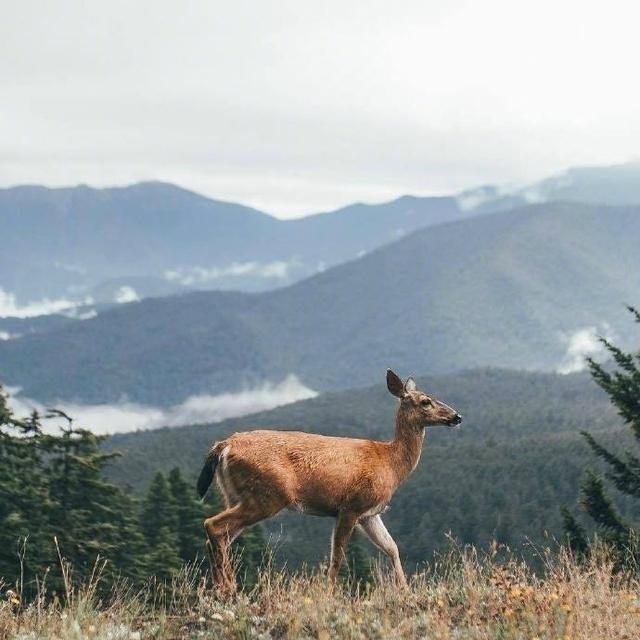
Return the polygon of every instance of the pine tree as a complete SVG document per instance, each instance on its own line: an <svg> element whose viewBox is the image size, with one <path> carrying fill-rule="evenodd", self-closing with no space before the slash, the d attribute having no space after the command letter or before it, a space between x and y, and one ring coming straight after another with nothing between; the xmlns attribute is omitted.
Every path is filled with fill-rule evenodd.
<svg viewBox="0 0 640 640"><path fill-rule="evenodd" d="M360 533L356 530L353 534L347 548L346 555L346 561L341 569L341 575L353 581L354 586L360 583L366 583L371 581L371 559L368 550Z"/></svg>
<svg viewBox="0 0 640 640"><path fill-rule="evenodd" d="M142 538L137 524L135 503L116 486L104 479L103 472L108 463L119 454L103 453L99 447L105 436L97 436L88 430L75 428L71 419L60 411L51 411L49 416L64 417L68 423L61 431L61 435L46 435L43 439L46 463L45 472L49 480L50 526L56 536L61 554L70 564L76 577L81 581L89 576L98 562L107 561L102 583L105 589L120 575L138 582L143 576Z"/></svg>
<svg viewBox="0 0 640 640"><path fill-rule="evenodd" d="M205 550L204 544L205 536L202 524L206 514L203 504L197 497L192 486L184 480L179 469L175 468L168 474L168 482L170 491L176 511L176 531L178 543L178 553L184 563L197 561L204 558Z"/></svg>
<svg viewBox="0 0 640 640"><path fill-rule="evenodd" d="M35 413L25 420L16 419L8 408L6 396L0 391L0 542L0 577L10 583L21 573L15 548L27 538L23 567L28 589L30 581L50 570L47 582L51 590L60 590L62 586L58 550L70 565L77 580L82 581L92 572L98 560L107 561L102 583L106 591L118 575L139 581L143 574L141 538L135 512L135 503L116 486L103 479L104 468L115 455L100 452L101 439L85 429L74 429L72 419L62 412L52 410L48 417L63 417L68 424L58 433L43 433L40 416ZM54 536L58 543L58 549L54 544Z"/></svg>
<svg viewBox="0 0 640 640"><path fill-rule="evenodd" d="M180 553L178 530L179 518L177 506L166 479L162 473L158 472L152 480L141 505L141 529L144 537L147 550L146 562L148 573L162 579L166 579L175 574L180 568L182 564Z"/></svg>
<svg viewBox="0 0 640 640"><path fill-rule="evenodd" d="M178 553L178 549L175 532L166 526L162 526L155 532L153 544L149 546L146 560L150 576L153 576L158 579L164 581L168 580L178 573L183 563Z"/></svg>
<svg viewBox="0 0 640 640"><path fill-rule="evenodd" d="M588 358L589 369L594 380L607 394L626 424L630 426L636 444L640 444L640 353L626 353L606 339L601 338L602 343L611 355L615 366L611 368L599 364ZM640 557L637 546L639 532L624 520L607 494L602 478L588 471L581 489L581 505L594 522L600 538L608 543L616 553L619 565L631 563L636 566ZM608 465L607 477L621 493L640 500L640 458L630 451L618 456L601 445L589 433L581 432L594 454ZM563 510L565 531L570 545L574 550L585 552L587 545L586 534L580 524L567 510ZM640 312L629 306L636 322L640 324Z"/></svg>
<svg viewBox="0 0 640 640"><path fill-rule="evenodd" d="M572 552L577 558L583 558L588 552L589 545L586 532L583 526L579 524L575 517L571 513L564 505L561 509L561 515L563 519L563 525L566 537Z"/></svg>
<svg viewBox="0 0 640 640"><path fill-rule="evenodd" d="M12 585L23 571L27 583L51 557L53 535L49 525L50 503L45 475L41 473L42 459L40 444L42 437L39 416L35 413L25 420L16 419L8 405L8 399L0 385L0 580ZM18 553L23 556L21 568Z"/></svg>
<svg viewBox="0 0 640 640"><path fill-rule="evenodd" d="M177 547L177 537L176 533L178 520L175 502L168 485L166 478L162 472L157 472L150 484L141 506L141 529L148 545L154 545L160 529L165 526L176 538Z"/></svg>

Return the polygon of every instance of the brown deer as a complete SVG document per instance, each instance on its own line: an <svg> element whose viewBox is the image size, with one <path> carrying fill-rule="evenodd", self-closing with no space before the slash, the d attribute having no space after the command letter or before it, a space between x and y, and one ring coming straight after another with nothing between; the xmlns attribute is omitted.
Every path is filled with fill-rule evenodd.
<svg viewBox="0 0 640 640"><path fill-rule="evenodd" d="M413 379L409 377L405 383L392 371L387 370L387 387L400 401L397 412L395 438L387 442L341 437L333 437L293 431L261 430L236 433L214 444L208 453L197 484L198 494L204 498L215 475L225 503L226 510L204 521L207 538L207 546L214 582L223 593L235 590L235 577L230 560L230 545L243 529L276 514L286 508L309 514L336 517L336 522L332 537L329 576L334 583L344 558L345 549L355 527L359 526L372 542L390 558L398 582L405 587L406 581L396 544L381 519L395 491L417 466L421 453L426 427L433 425L458 425L462 419L456 410L418 389Z"/></svg>

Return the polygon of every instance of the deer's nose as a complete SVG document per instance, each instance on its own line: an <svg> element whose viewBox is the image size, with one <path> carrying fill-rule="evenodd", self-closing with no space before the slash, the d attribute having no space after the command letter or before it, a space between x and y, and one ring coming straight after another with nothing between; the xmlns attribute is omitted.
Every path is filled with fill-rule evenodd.
<svg viewBox="0 0 640 640"><path fill-rule="evenodd" d="M455 425L459 425L462 421L462 417L460 414L456 413L454 417L452 419L450 423L450 424Z"/></svg>

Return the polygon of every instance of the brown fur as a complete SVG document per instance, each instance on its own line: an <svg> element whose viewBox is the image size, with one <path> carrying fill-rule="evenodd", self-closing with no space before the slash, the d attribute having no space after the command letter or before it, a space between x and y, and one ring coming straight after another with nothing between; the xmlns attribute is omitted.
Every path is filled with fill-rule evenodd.
<svg viewBox="0 0 640 640"><path fill-rule="evenodd" d="M226 510L204 521L214 581L223 592L235 590L235 580L229 557L229 545L244 528L276 514L285 508L311 514L336 517L336 525L333 534L329 576L334 581L344 557L344 552L355 526L360 526L367 536L391 558L399 583L406 584L396 545L379 518L398 487L408 476L419 462L426 426L438 424L459 424L460 417L455 410L418 390L410 377L404 384L393 372L387 371L388 390L400 399L396 420L396 432L393 440L386 442L340 437L334 437L291 431L261 430L237 433L213 445L203 471L206 486L214 472L225 502Z"/></svg>

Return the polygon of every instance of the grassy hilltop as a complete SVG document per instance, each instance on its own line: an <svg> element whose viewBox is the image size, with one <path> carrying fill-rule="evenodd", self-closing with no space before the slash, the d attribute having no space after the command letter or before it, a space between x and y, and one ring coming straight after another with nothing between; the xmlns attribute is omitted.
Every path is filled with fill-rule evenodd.
<svg viewBox="0 0 640 640"><path fill-rule="evenodd" d="M369 585L343 583L332 592L323 573L290 577L266 568L256 588L227 600L220 600L202 583L193 579L187 569L169 585L152 584L138 594L117 588L110 603L96 600L93 584L71 592L68 604L36 602L26 605L10 594L0 605L0 637L28 639L85 638L95 640L126 640L192 638L241 639L373 638L486 639L518 640L522 639L621 640L640 636L640 585L636 579L613 574L605 557L582 567L566 556L550 560L544 578L535 577L525 566L508 560L499 561L500 550L495 548L481 560L473 549L457 550L439 559L431 571L414 575L408 591L400 591L381 573Z"/></svg>

